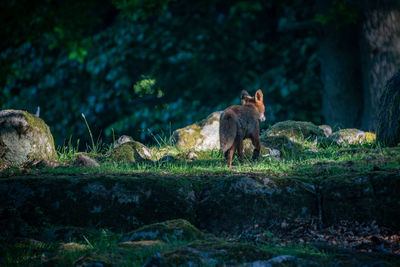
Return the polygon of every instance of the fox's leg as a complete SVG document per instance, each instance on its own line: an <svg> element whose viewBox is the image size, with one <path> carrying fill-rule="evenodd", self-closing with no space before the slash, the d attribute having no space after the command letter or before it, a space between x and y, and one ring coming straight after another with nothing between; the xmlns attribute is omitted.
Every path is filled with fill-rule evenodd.
<svg viewBox="0 0 400 267"><path fill-rule="evenodd" d="M238 140L237 147L237 151L239 158L240 163L244 162L243 161L243 140Z"/></svg>
<svg viewBox="0 0 400 267"><path fill-rule="evenodd" d="M252 139L252 144L253 144L255 148L253 152L253 157L252 155L253 160L259 159L258 158L260 153L261 147L259 136L258 134L254 136L252 136L251 141Z"/></svg>
<svg viewBox="0 0 400 267"><path fill-rule="evenodd" d="M227 151L225 156L226 156L227 161L227 165L230 170L232 167L232 162L233 156L235 149L235 142L234 145Z"/></svg>

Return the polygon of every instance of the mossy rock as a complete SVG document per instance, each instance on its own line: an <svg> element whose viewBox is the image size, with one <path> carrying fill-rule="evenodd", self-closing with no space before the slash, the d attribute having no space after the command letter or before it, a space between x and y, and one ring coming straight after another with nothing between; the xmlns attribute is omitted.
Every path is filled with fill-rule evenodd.
<svg viewBox="0 0 400 267"><path fill-rule="evenodd" d="M4 164L8 163L9 164L15 166L34 160L57 160L57 155L54 144L54 140L49 128L43 120L25 111L17 110L2 110L0 113L0 158Z"/></svg>
<svg viewBox="0 0 400 267"><path fill-rule="evenodd" d="M220 145L219 138L219 122L222 111L218 111L212 113L205 119L180 129L174 131L172 138L176 147L181 150L204 151L208 150L219 149Z"/></svg>
<svg viewBox="0 0 400 267"><path fill-rule="evenodd" d="M264 137L269 136L286 136L290 141L295 142L301 143L305 140L313 141L319 137L324 137L325 135L324 130L323 130L317 126L310 122L298 121L293 121L289 120L287 121L279 122L270 127L267 131L263 133Z"/></svg>
<svg viewBox="0 0 400 267"><path fill-rule="evenodd" d="M273 257L273 253L262 249L251 244L230 242L217 239L211 240L195 241L186 246L165 250L160 253L155 254L144 266L224 266L227 262L231 265L241 264L247 262L267 260Z"/></svg>
<svg viewBox="0 0 400 267"><path fill-rule="evenodd" d="M341 146L354 145L370 143L374 142L376 138L374 133L366 132L354 128L350 128L348 129L342 129L333 133L327 139L327 141L331 144L336 144Z"/></svg>
<svg viewBox="0 0 400 267"><path fill-rule="evenodd" d="M141 162L150 161L152 160L152 156L149 149L144 145L139 142L135 141L130 141L122 144L112 150L109 155L109 158L117 162Z"/></svg>
<svg viewBox="0 0 400 267"><path fill-rule="evenodd" d="M324 131L326 137L329 137L332 133L332 128L328 125L319 125L321 126L317 126Z"/></svg>
<svg viewBox="0 0 400 267"><path fill-rule="evenodd" d="M191 241L199 239L204 239L204 233L199 230L189 222L183 219L178 219L174 220L171 220L159 223L152 224L144 226L130 233L123 238L122 242L132 241L149 240L162 240L166 242L179 241Z"/></svg>
<svg viewBox="0 0 400 267"><path fill-rule="evenodd" d="M287 157L298 153L304 149L302 145L296 142L292 142L288 137L283 135L281 136L269 136L264 132L260 137L261 142L265 147L270 149L270 151L277 150L280 152L283 157Z"/></svg>
<svg viewBox="0 0 400 267"><path fill-rule="evenodd" d="M261 144L260 157L279 157L281 154L282 153L278 150L274 148L270 148L266 146L263 143ZM243 145L244 155L248 158L250 159L252 157L254 149L254 147L251 141L251 139L246 139L244 140L243 141Z"/></svg>
<svg viewBox="0 0 400 267"><path fill-rule="evenodd" d="M395 146L400 144L400 71L398 71L391 79L387 81L380 102L376 134L377 132L377 140L383 144L389 146Z"/></svg>

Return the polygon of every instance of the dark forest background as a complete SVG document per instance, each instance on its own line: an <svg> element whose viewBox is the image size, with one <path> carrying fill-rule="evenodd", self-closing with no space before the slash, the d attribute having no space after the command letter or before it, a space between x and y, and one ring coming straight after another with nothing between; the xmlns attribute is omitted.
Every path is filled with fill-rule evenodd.
<svg viewBox="0 0 400 267"><path fill-rule="evenodd" d="M125 0L101 1L9 0L0 3L0 109L22 109L34 113L40 106L40 115L50 127L58 145L70 138L86 140L90 137L80 114L84 113L95 135L109 142L114 135L126 134L145 142L154 142L153 135L170 136L171 131L203 118L212 112L239 103L240 90L245 89L252 93L259 88L263 89L267 121L263 128L274 122L290 119L311 121L317 124L327 123L334 127L354 127L374 131L379 100L385 81L400 67L400 0L296 0L274 1L213 1Z"/></svg>

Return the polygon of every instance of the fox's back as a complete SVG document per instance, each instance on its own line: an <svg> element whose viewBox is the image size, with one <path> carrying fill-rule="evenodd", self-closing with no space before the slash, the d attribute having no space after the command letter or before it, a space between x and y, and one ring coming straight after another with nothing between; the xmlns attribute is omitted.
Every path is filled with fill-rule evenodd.
<svg viewBox="0 0 400 267"><path fill-rule="evenodd" d="M251 105L235 105L229 107L225 109L221 117L232 117L236 120L238 133L243 138L251 137L249 136L257 129L258 121L258 115L256 109Z"/></svg>

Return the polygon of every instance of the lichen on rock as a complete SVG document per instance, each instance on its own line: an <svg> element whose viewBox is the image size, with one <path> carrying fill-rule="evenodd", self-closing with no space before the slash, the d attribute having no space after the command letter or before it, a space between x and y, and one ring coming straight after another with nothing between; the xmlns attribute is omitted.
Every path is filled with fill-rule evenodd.
<svg viewBox="0 0 400 267"><path fill-rule="evenodd" d="M139 142L135 141L128 141L116 147L110 152L109 157L110 159L115 161L118 162L140 162L151 161L152 159L152 155L150 151L146 146Z"/></svg>
<svg viewBox="0 0 400 267"><path fill-rule="evenodd" d="M293 121L289 120L287 121L279 122L270 127L264 134L264 137L269 136L286 136L290 141L295 142L301 143L305 140L314 140L319 137L325 136L324 130L323 130L317 126L310 122L298 121Z"/></svg>
<svg viewBox="0 0 400 267"><path fill-rule="evenodd" d="M375 134L368 132L367 133L363 131L354 128L350 128L348 129L342 129L337 131L333 133L328 137L328 141L331 143L344 146L348 145L352 145L370 143L375 141Z"/></svg>
<svg viewBox="0 0 400 267"><path fill-rule="evenodd" d="M54 145L54 140L49 128L43 120L25 111L17 110L2 110L0 113L0 157L3 161L12 165L19 165L32 160L57 160L57 154Z"/></svg>
<svg viewBox="0 0 400 267"><path fill-rule="evenodd" d="M218 111L212 113L205 119L175 131L174 132L172 137L176 147L182 150L204 151L208 150L219 149L219 121L222 111Z"/></svg>

